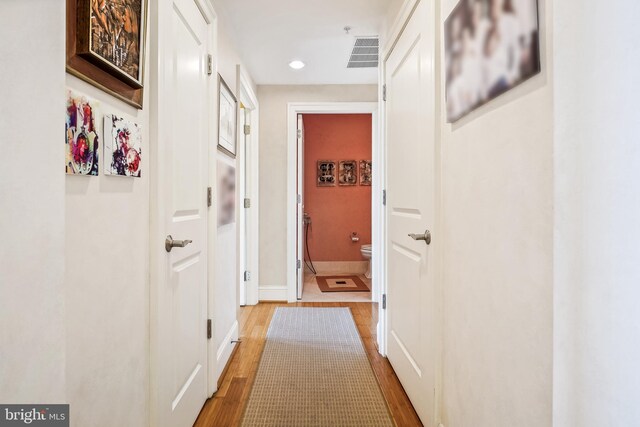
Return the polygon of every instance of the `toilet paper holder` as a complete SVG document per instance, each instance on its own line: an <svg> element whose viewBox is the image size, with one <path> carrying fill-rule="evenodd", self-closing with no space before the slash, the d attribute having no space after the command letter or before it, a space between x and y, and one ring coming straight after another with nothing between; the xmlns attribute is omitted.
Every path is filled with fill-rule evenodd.
<svg viewBox="0 0 640 427"><path fill-rule="evenodd" d="M359 242L360 238L358 237L357 232L352 232L351 236L350 237L352 242L354 243Z"/></svg>

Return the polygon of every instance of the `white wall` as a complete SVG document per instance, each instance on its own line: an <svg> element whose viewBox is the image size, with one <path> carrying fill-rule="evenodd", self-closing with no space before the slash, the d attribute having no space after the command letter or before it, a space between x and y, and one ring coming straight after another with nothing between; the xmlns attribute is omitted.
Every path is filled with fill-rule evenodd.
<svg viewBox="0 0 640 427"><path fill-rule="evenodd" d="M0 101L0 146L2 150L0 161L0 234L4 242L0 247L0 403L66 403L65 378L64 256L64 108L64 20L65 2L61 0L3 0L0 4Z"/></svg>
<svg viewBox="0 0 640 427"><path fill-rule="evenodd" d="M640 67L640 27L636 24L640 13L640 3L630 0L590 2L588 7L578 0L563 0L554 4L555 98L555 256L554 295L555 299L554 396L554 425L565 427L640 426L640 371L637 364L640 359L640 261L639 257L640 227L640 79L638 71Z"/></svg>
<svg viewBox="0 0 640 427"><path fill-rule="evenodd" d="M142 178L135 178L103 175L108 159L100 148L100 171L98 177L66 176L66 268L67 374L68 400L71 406L72 426L105 426L110 425L139 426L148 424L149 398L149 182L150 161L149 152L152 146L149 140L148 90L145 94L144 110L138 110L73 76L67 75L67 87L98 100L101 106L96 121L104 148L103 115L114 113L136 122L142 127Z"/></svg>
<svg viewBox="0 0 640 427"><path fill-rule="evenodd" d="M448 427L549 426L552 418L553 269L553 154L552 13L547 1L540 0L542 43L542 73L451 126L441 117L442 240L444 245L442 270L443 318L442 404L444 425ZM442 0L440 30L457 0ZM441 83L441 103L444 107L444 82Z"/></svg>
<svg viewBox="0 0 640 427"><path fill-rule="evenodd" d="M97 100L100 104L96 120L102 145L99 151L100 169L98 177L66 176L66 259L67 395L71 410L71 423L75 426L107 426L111 425L134 426L148 425L149 413L149 201L150 151L154 145L149 141L149 63L145 67L145 91L142 110L137 109L67 73L66 82L68 88ZM137 123L142 128L142 178L107 176L103 173L109 161L103 150L104 142L103 117L108 114L116 114Z"/></svg>
<svg viewBox="0 0 640 427"><path fill-rule="evenodd" d="M287 226L286 222L287 164L287 103L292 102L377 102L377 85L341 85L289 86L267 85L258 87L258 97L260 104L260 260L260 276L259 280L261 299L265 299L264 295L284 295L276 299L286 299L285 289L287 284L286 263L286 246Z"/></svg>
<svg viewBox="0 0 640 427"><path fill-rule="evenodd" d="M149 192L150 160L149 151L154 146L149 140L149 66L147 60L145 76L146 90L144 95L143 110L139 110L71 75L66 76L67 87L99 101L100 107L96 121L104 148L103 115L113 113L138 123L142 130L142 178L134 178L104 175L108 160L100 148L100 171L98 177L66 176L66 287L67 351L67 395L71 408L72 426L105 426L109 425L136 426L148 425L149 407Z"/></svg>

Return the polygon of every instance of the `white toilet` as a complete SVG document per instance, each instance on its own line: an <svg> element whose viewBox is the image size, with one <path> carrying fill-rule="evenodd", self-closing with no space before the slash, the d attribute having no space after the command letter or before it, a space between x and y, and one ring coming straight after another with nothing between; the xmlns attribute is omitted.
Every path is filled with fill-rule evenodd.
<svg viewBox="0 0 640 427"><path fill-rule="evenodd" d="M371 262L370 262L372 254L372 246L373 245L370 244L366 245L362 245L361 248L361 253L363 257L364 258L369 261L367 270L365 274L366 278L370 279L372 278L371 269Z"/></svg>

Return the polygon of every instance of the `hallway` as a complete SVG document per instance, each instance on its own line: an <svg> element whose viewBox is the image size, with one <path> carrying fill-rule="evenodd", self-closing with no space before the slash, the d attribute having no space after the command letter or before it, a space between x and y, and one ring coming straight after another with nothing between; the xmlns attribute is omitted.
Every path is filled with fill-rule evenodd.
<svg viewBox="0 0 640 427"><path fill-rule="evenodd" d="M31 415L34 427L55 419L59 427L154 427L237 426L248 412L251 423L280 424L385 425L439 427L640 427L640 77L640 0L0 0L0 290L0 424L23 425ZM306 402L287 406L307 386ZM308 419L290 416L306 404ZM318 386L332 388L317 399Z"/></svg>
<svg viewBox="0 0 640 427"><path fill-rule="evenodd" d="M388 361L379 354L376 347L377 303L353 303L297 303L293 304L271 303L263 303L253 306L242 308L240 316L241 342L235 351L233 358L220 382L219 390L214 397L208 400L195 423L196 427L230 427L239 426L264 345L266 333L276 307L347 307L351 310L371 364L396 425L406 427L422 425L399 381Z"/></svg>

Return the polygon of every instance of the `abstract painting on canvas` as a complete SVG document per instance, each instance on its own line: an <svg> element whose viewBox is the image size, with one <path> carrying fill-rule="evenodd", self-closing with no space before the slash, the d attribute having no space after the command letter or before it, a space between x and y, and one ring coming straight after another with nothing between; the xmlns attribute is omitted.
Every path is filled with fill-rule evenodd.
<svg viewBox="0 0 640 427"><path fill-rule="evenodd" d="M110 175L137 177L141 177L142 162L141 135L141 128L135 123L131 122L112 114L106 114L104 120L104 132L105 146L104 150L105 160L105 174Z"/></svg>
<svg viewBox="0 0 640 427"><path fill-rule="evenodd" d="M99 171L99 160L98 156L99 140L95 124L99 103L85 96L68 90L67 95L65 135L65 170L67 174L74 175L80 175L97 176Z"/></svg>

